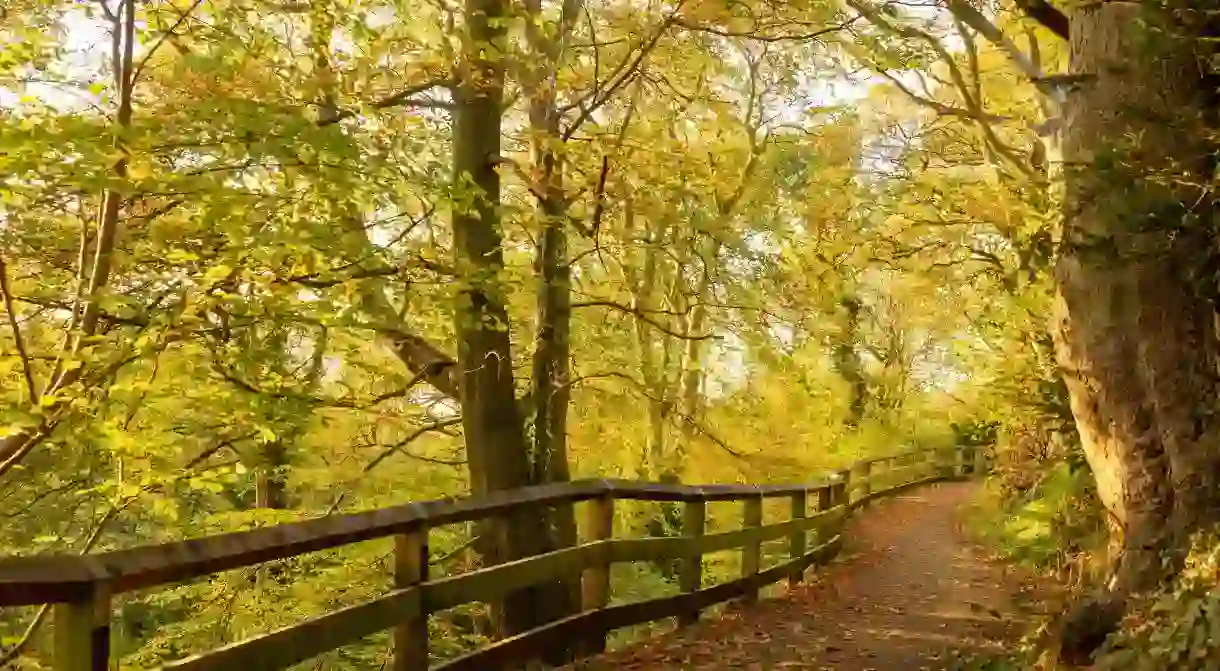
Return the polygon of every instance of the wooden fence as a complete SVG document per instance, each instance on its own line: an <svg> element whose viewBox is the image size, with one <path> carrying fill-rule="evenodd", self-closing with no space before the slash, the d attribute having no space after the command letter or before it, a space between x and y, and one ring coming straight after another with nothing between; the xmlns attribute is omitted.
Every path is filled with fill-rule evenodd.
<svg viewBox="0 0 1220 671"><path fill-rule="evenodd" d="M495 602L517 590L564 576L581 577L582 612L432 667L448 671L499 668L533 658L542 650L580 640L586 653L604 650L608 631L674 616L682 625L698 620L700 609L735 598L756 599L760 588L785 579L796 585L809 567L829 561L841 547L844 523L852 510L874 499L918 484L979 473L985 466L982 449L951 448L913 451L857 462L853 467L808 484L694 486L606 480L582 481L514 490L476 498L437 500L141 548L83 556L49 555L0 560L0 606L53 604L54 671L105 671L109 662L111 599L116 594L197 579L217 573L374 539L395 538L393 589L379 597L169 664L161 668L198 671L224 669L247 671L284 668L392 628L394 671L429 670L428 615L470 602ZM428 578L428 532L439 526L507 516L524 510L586 502L588 541L572 547L435 580ZM620 562L677 560L680 594L610 606L610 566ZM615 501L681 502L684 506L681 537L612 538ZM704 554L741 547L741 578L712 586L701 585ZM743 504L742 529L704 534L707 502L739 501ZM791 512L788 521L762 525L763 500L788 498ZM787 538L787 560L763 570L761 563L763 543Z"/></svg>

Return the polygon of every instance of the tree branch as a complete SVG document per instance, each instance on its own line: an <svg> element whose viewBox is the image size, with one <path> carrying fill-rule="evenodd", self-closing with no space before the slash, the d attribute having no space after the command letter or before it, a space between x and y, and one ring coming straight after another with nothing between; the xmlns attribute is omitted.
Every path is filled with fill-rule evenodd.
<svg viewBox="0 0 1220 671"><path fill-rule="evenodd" d="M590 302L574 303L570 306L574 309L588 307L603 307L616 310L633 316L638 319L647 323L654 328L661 332L678 339L690 341L710 340L718 337L713 333L698 335L677 332L648 317L642 310L610 301L588 301Z"/></svg>
<svg viewBox="0 0 1220 671"><path fill-rule="evenodd" d="M436 464L456 467L465 465L467 461L442 460L406 452L405 446L425 434L432 431L440 431L449 426L460 424L462 420L460 414L455 416L436 420L418 427L406 437L389 447L373 459L361 469L361 474L367 474L388 457L396 453L400 452L412 458ZM350 486L356 479L352 479L346 486L346 491L341 492L327 509L324 515L331 515L340 507L350 492Z"/></svg>
<svg viewBox="0 0 1220 671"><path fill-rule="evenodd" d="M420 104L432 107L447 107L446 104L435 101L411 101L410 97L436 87L450 86L452 82L446 79L423 82L371 103L371 107L375 109L385 109L401 105L411 105ZM343 109L322 117L318 121L318 126L326 127L355 116L359 110L351 109Z"/></svg>
<svg viewBox="0 0 1220 671"><path fill-rule="evenodd" d="M366 474L387 458L396 453L402 453L412 458L434 464L450 466L461 466L466 464L466 460L447 460L428 457L407 452L404 447L427 433L440 430L446 427L461 423L462 419L460 415L438 420L418 427L404 438L393 444L363 467L362 472Z"/></svg>
<svg viewBox="0 0 1220 671"><path fill-rule="evenodd" d="M1029 17L1039 23L1064 40L1070 39L1070 21L1064 13L1045 0L1016 0L1016 5Z"/></svg>
<svg viewBox="0 0 1220 671"><path fill-rule="evenodd" d="M176 22L158 38L158 39L148 50L135 67L131 77L132 85L137 82L144 68L159 49L172 37L176 36L175 32L187 19L203 2L203 0L196 0L184 11L180 13ZM174 7L171 3L170 8Z"/></svg>
<svg viewBox="0 0 1220 671"><path fill-rule="evenodd" d="M630 383L640 395L652 401L670 406L669 413L683 421L688 427L707 438L713 443L735 458L744 461L748 461L757 456L743 453L734 449L704 426L695 418L673 408L671 402L651 396L646 385L628 374L616 371L607 371L600 373L585 375L571 379L567 384L572 386L583 381L600 378L612 378L624 380Z"/></svg>
<svg viewBox="0 0 1220 671"><path fill-rule="evenodd" d="M7 315L14 341L14 345L21 362L24 376L31 405L37 404L39 395L34 380L31 360L25 347L23 338L13 306L13 299L8 285L6 261L0 256L0 296L3 300L3 306Z"/></svg>
<svg viewBox="0 0 1220 671"><path fill-rule="evenodd" d="M841 23L810 32L802 33L765 34L758 26L746 31L734 31L691 22L684 19L675 20L674 25L692 32L700 32L728 38L742 38L759 42L798 42L813 41L832 34L843 31L862 17L856 15Z"/></svg>
<svg viewBox="0 0 1220 671"><path fill-rule="evenodd" d="M615 92L635 76L639 72L640 66L658 44L667 31L678 19L678 14L687 0L680 0L670 15L666 16L658 28L640 47L634 58L624 59L611 75L611 80L600 92L594 89L591 102L588 106L581 105L581 112L573 122L560 134L563 140L569 140L590 116L611 98Z"/></svg>

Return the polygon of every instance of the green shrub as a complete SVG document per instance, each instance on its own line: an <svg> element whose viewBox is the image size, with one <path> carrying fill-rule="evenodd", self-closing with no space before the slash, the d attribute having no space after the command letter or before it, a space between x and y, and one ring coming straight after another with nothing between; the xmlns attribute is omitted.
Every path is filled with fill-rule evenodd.
<svg viewBox="0 0 1220 671"><path fill-rule="evenodd" d="M1220 668L1220 529L1196 536L1184 569L1172 584L1145 598L1131 607L1120 631L1113 635L1099 654L1096 668L1100 671L1179 671Z"/></svg>
<svg viewBox="0 0 1220 671"><path fill-rule="evenodd" d="M1076 560L1087 550L1101 546L1105 541L1105 532L1094 493L1091 473L1065 462L1060 462L1042 473L1034 485L1018 496L1014 496L998 482L989 483L988 488L976 503L968 519L969 529L975 537L1008 559L1037 570L1059 570Z"/></svg>

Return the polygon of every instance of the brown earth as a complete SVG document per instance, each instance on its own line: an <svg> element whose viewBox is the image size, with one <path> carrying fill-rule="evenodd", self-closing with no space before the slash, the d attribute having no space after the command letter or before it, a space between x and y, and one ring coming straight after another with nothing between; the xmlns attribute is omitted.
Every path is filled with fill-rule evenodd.
<svg viewBox="0 0 1220 671"><path fill-rule="evenodd" d="M666 633L644 643L579 663L575 668L599 671L614 669L805 669L847 671L935 671L959 668L961 661L982 653L996 653L1013 644L1026 627L1020 596L1030 588L1001 564L988 559L961 534L961 511L977 489L974 483L941 483L910 491L873 504L849 522L844 550L834 563L807 574L807 582L779 597L748 605L733 605L691 627Z"/></svg>

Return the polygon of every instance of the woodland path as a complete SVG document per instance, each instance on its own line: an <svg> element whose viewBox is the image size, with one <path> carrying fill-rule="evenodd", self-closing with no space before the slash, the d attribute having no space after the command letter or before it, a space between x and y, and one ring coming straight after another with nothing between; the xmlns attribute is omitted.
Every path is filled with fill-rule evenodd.
<svg viewBox="0 0 1220 671"><path fill-rule="evenodd" d="M977 653L996 652L1013 643L1025 627L1017 605L1025 588L1020 579L968 542L960 531L961 512L979 485L968 482L931 484L872 504L849 522L844 550L835 562L807 575L807 582L783 595L748 605L733 605L689 628L666 633L635 646L580 663L573 668L600 671L615 669L800 669L847 671L952 670Z"/></svg>

